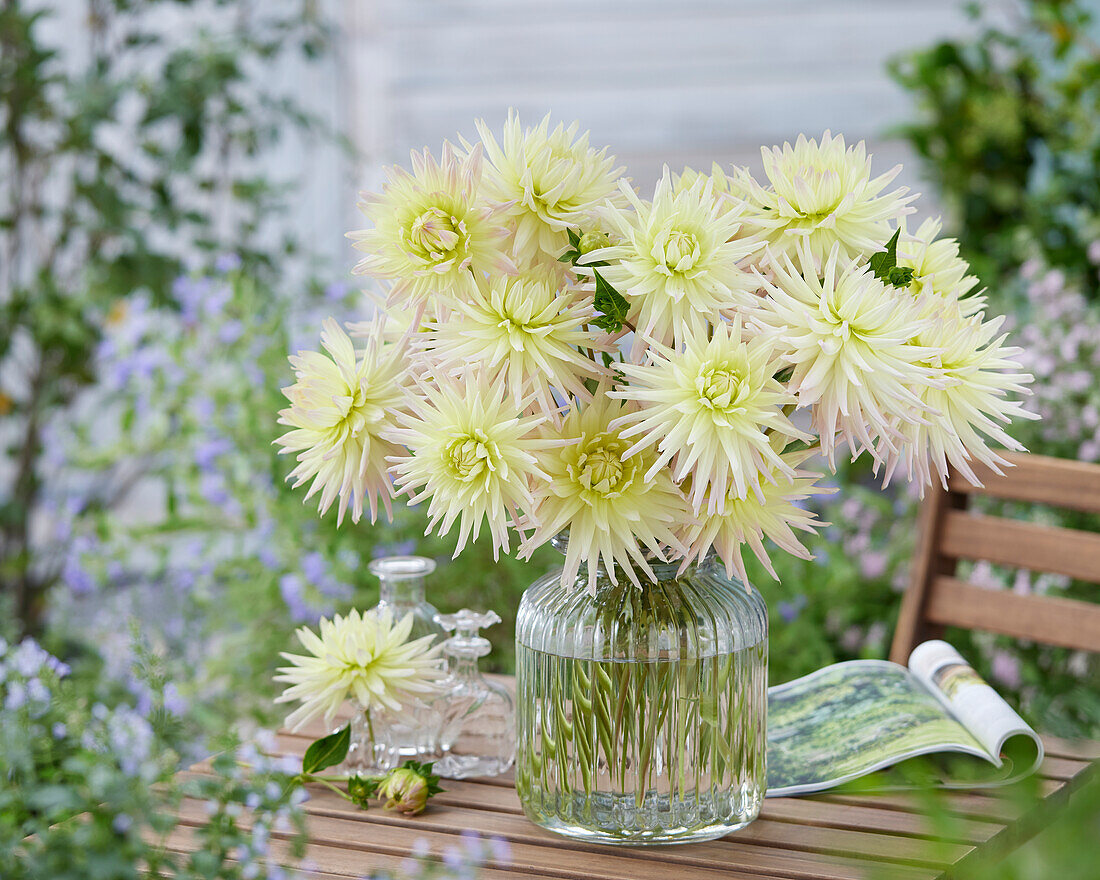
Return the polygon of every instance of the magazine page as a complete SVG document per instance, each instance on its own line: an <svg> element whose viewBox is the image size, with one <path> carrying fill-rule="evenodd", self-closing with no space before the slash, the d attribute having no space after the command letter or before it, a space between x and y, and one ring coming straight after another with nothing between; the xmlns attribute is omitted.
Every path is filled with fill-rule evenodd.
<svg viewBox="0 0 1100 880"><path fill-rule="evenodd" d="M858 660L832 665L797 680L768 689L767 752L768 796L785 796L824 790L915 756L946 751L960 752L992 760L991 754L908 669L888 661Z"/></svg>
<svg viewBox="0 0 1100 880"><path fill-rule="evenodd" d="M1026 775L1036 769L1042 761L1043 747L1038 735L973 669L950 644L941 640L931 640L918 645L910 655L909 669L977 739L999 767L1008 761L1003 783Z"/></svg>

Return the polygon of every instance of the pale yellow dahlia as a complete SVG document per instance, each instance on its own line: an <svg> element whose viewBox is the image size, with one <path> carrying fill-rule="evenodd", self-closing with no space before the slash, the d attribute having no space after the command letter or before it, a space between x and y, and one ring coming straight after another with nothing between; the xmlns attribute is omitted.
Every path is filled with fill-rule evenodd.
<svg viewBox="0 0 1100 880"><path fill-rule="evenodd" d="M673 185L677 193L690 189L701 178L709 177L712 183L712 191L716 202L724 212L740 209L751 192L750 174L747 168L738 166L732 167L732 172L728 175L716 161L708 175L686 166L681 173L673 176ZM751 233L743 224L738 233L738 237L745 237Z"/></svg>
<svg viewBox="0 0 1100 880"><path fill-rule="evenodd" d="M917 480L923 489L936 475L946 488L948 466L953 467L973 483L981 485L970 464L976 459L997 472L1008 463L987 445L990 440L1012 451L1025 451L1004 429L1014 418L1037 418L1009 395L1028 394L1032 376L1021 371L1021 365L1014 359L1021 349L1004 345L1008 334L999 334L1004 316L983 323L983 315L968 315L957 308L946 308L940 318L921 332L917 342L939 353L928 361L942 371L944 387L918 386L915 391L920 400L919 418L900 421L895 425L903 440L900 451L881 455L887 460L885 478L888 482L899 462L904 460L911 479Z"/></svg>
<svg viewBox="0 0 1100 880"><path fill-rule="evenodd" d="M839 246L834 246L819 274L808 245L798 247L798 267L787 256L770 258L772 278L759 277L767 295L752 318L764 331L775 334L777 352L794 370L787 386L797 395L799 407L813 407L813 422L830 465L834 465L838 431L854 455L865 449L875 454L874 440L881 439L880 448L894 449L895 421L921 420L919 387L941 384L940 371L928 363L937 350L912 342L928 326L909 291L886 286L861 261L841 262Z"/></svg>
<svg viewBox="0 0 1100 880"><path fill-rule="evenodd" d="M780 367L774 355L774 341L763 335L743 341L740 321L714 325L709 340L707 330L687 332L683 352L653 344L647 365L620 364L619 368L630 382L608 396L636 402L637 406L612 423L623 438L635 438L628 455L653 446L659 454L645 475L650 480L672 460L673 480L681 482L690 475L690 500L697 514L707 498L710 513L720 512L728 496L740 498L759 487L759 476L777 471L793 476L773 446L784 447L789 439L813 439L793 426L782 409L796 400L774 377Z"/></svg>
<svg viewBox="0 0 1100 880"><path fill-rule="evenodd" d="M542 413L553 416L560 408L554 393L587 401L592 396L584 385L585 379L600 379L606 372L578 349L607 350L606 335L584 327L595 315L591 296L564 287L564 281L553 274L529 271L518 276L494 278L473 288L465 301L454 301L454 311L443 320L432 324L422 343L432 348L440 368L460 372L470 363L503 381L515 401L533 396Z"/></svg>
<svg viewBox="0 0 1100 880"><path fill-rule="evenodd" d="M277 699L277 703L298 701L302 704L287 717L286 724L292 730L296 730L320 716L330 725L345 700L354 698L365 711L385 709L399 714L412 700L438 692L437 682L444 674L439 657L441 646L432 646L433 635L409 641L413 620L412 613L395 623L389 610L361 613L353 609L347 616L335 615L331 621L323 617L319 622L319 635L306 627L299 628L295 634L309 653L305 655L281 653L293 665L279 668L274 680L290 684Z"/></svg>
<svg viewBox="0 0 1100 880"><path fill-rule="evenodd" d="M565 127L559 123L551 132L549 114L534 128L523 128L517 114L510 112L499 143L483 120L476 124L490 165L485 172L485 191L487 196L502 204L503 215L513 230L513 253L518 264L528 267L541 261L556 261L569 246L567 229L590 227L596 209L609 200L620 201L617 184L624 168L615 166L614 157L590 147L588 131L578 138L579 122Z"/></svg>
<svg viewBox="0 0 1100 880"><path fill-rule="evenodd" d="M768 239L773 254L788 253L801 242L820 264L836 245L848 259L881 250L892 233L891 224L913 209L905 207L912 199L904 186L882 195L883 190L900 171L900 165L875 178L871 178L871 161L862 142L847 148L842 136L833 137L827 130L819 142L799 135L793 148L790 144L761 150L764 169L771 187L765 188L750 180L749 207L744 218L746 225L757 230Z"/></svg>
<svg viewBox="0 0 1100 880"><path fill-rule="evenodd" d="M532 488L548 479L536 460L535 453L546 448L548 442L533 432L546 416L522 416L526 402L511 399L502 381L491 382L484 372L469 369L464 376L450 377L438 371L435 384L420 383L420 394L410 399L409 412L397 415L400 426L386 436L408 448L406 453L390 459L397 489L408 494L412 505L429 498L427 535L438 528L438 534L445 535L458 520L460 532L454 556L461 552L468 540L477 540L484 523L489 527L495 559L500 549L509 552L509 523L522 530L521 514L529 515L534 504Z"/></svg>
<svg viewBox="0 0 1100 880"><path fill-rule="evenodd" d="M783 465L759 476L756 488L740 497L727 497L721 513L705 515L686 525L683 530L683 540L689 549L682 566L687 566L693 560L702 559L712 548L722 560L728 577L737 577L748 586L749 580L741 553L742 546L747 544L759 561L773 577L777 577L762 541L767 537L781 549L799 558L808 559L813 557L798 540L795 530L813 533L816 526L824 524L818 522L815 515L799 503L810 496L831 491L815 485L821 474L797 469L813 452L808 450L783 454Z"/></svg>
<svg viewBox="0 0 1100 880"><path fill-rule="evenodd" d="M372 228L348 233L356 248L367 253L353 271L393 282L390 305L403 305L417 312L434 292L465 289L475 272L515 272L505 252L507 232L498 213L480 193L482 178L482 150L476 147L466 158L458 158L451 144L444 144L440 163L427 151L412 154L412 174L399 167L390 168L388 180L381 194L364 193L358 206L373 223Z"/></svg>
<svg viewBox="0 0 1100 880"><path fill-rule="evenodd" d="M908 289L915 296L922 298L922 309L933 318L949 303L956 304L967 315L974 314L984 306L984 296L968 296L979 283L977 277L968 274L970 265L959 256L959 244L954 238L937 239L942 227L940 219L926 219L914 234L906 234L904 223L897 247L897 266L914 269L914 274Z"/></svg>
<svg viewBox="0 0 1100 880"><path fill-rule="evenodd" d="M685 515L685 502L666 469L659 470L650 480L645 476L655 459L651 450L627 456L631 444L609 425L629 407L598 392L591 405L571 411L560 429L544 428L544 433L559 444L539 454L539 461L550 480L536 488L535 531L524 544L522 553L528 557L533 550L567 528L568 540L562 584L574 583L583 561L587 563L590 588L594 588L601 561L611 579L617 583L617 564L634 584L640 586L635 566L655 581L643 547L656 557L665 558L663 546L680 555L684 552L673 530Z"/></svg>
<svg viewBox="0 0 1100 880"><path fill-rule="evenodd" d="M705 328L707 321L721 310L752 301L756 283L752 276L738 267L739 262L762 246L758 239L737 239L740 229L739 212L718 203L714 197L714 183L710 178L699 176L692 185L677 192L667 168L656 187L652 204L641 200L625 181L621 188L634 210L624 210L610 206L603 213L617 244L585 254L584 263L606 261L612 264L597 271L630 302L629 316L640 336L680 346L685 332Z"/></svg>
<svg viewBox="0 0 1100 880"><path fill-rule="evenodd" d="M274 442L282 447L280 453L296 453L297 465L288 477L296 487L312 479L306 500L320 491L319 513L324 514L338 497L338 525L350 505L354 523L362 517L364 497L368 502L372 523L376 518L379 497L388 513L392 489L387 473L386 458L398 449L381 435L393 422L392 413L403 405L407 380L403 347L383 341L379 324L367 339L365 348L358 358L350 338L333 318L325 321L321 341L328 355L309 350L290 357L298 381L282 391L292 405L280 412L279 423L293 428Z"/></svg>

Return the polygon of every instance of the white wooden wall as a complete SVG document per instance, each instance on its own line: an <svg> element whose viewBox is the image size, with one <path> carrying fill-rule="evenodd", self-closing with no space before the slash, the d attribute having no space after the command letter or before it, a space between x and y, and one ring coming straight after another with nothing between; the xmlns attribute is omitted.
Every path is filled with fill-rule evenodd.
<svg viewBox="0 0 1100 880"><path fill-rule="evenodd" d="M357 186L377 186L380 165L406 161L410 148L432 147L460 132L472 137L475 116L499 125L511 106L533 122L549 111L566 122L578 118L597 144L609 144L636 182L646 188L664 164L708 168L713 161L759 165L759 147L830 128L851 140L866 139L876 156L875 167L883 170L910 158L904 145L886 136L889 127L910 115L909 98L886 76L885 61L893 55L973 28L958 0L560 0L343 0L341 54L343 108L349 131L364 157L352 174ZM351 192L337 215L355 224ZM902 181L920 188L918 169L910 162Z"/></svg>

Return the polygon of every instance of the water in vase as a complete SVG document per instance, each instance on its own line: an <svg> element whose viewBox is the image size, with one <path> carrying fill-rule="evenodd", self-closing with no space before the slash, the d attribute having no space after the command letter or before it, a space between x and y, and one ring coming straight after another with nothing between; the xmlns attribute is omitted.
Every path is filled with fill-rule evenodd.
<svg viewBox="0 0 1100 880"><path fill-rule="evenodd" d="M766 640L730 653L692 659L656 659L644 661L574 659L517 645L517 732L516 784L529 817L539 825L576 837L610 843L673 842L705 839L723 835L751 821L758 813L765 789Z"/></svg>

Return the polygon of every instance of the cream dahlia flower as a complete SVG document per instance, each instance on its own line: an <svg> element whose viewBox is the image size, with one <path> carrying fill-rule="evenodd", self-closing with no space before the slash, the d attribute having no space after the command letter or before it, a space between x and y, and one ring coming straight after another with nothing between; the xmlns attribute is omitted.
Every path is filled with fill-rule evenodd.
<svg viewBox="0 0 1100 880"><path fill-rule="evenodd" d="M520 400L532 395L544 415L555 415L560 408L554 393L587 401L592 396L584 385L585 379L600 379L606 372L578 349L607 350L606 335L584 328L595 316L590 296L566 288L557 273L527 272L515 277L497 277L472 289L466 301L454 301L452 314L432 325L422 344L431 347L442 369L459 372L472 363L503 381L513 399Z"/></svg>
<svg viewBox="0 0 1100 880"><path fill-rule="evenodd" d="M630 302L630 318L638 333L635 344L640 348L641 336L680 346L687 331L701 330L721 310L751 302L757 285L752 276L737 265L763 245L758 239L737 239L741 226L738 212L715 200L713 180L700 175L691 186L677 192L667 168L656 187L652 204L642 201L624 180L620 188L634 209L625 210L609 206L603 213L617 244L585 254L585 263L606 261L612 264L598 271Z"/></svg>
<svg viewBox="0 0 1100 880"><path fill-rule="evenodd" d="M516 270L504 252L507 233L500 216L481 195L482 149L476 148L460 160L450 144L444 144L440 163L428 151L412 154L412 174L397 166L389 170L389 178L381 194L364 193L358 206L373 223L373 228L348 233L356 248L368 253L352 271L393 282L390 304L420 309L430 295L441 290L463 290L475 273L491 271L508 273Z"/></svg>
<svg viewBox="0 0 1100 880"><path fill-rule="evenodd" d="M569 247L567 229L590 226L596 209L609 200L620 201L616 184L625 168L615 166L614 157L590 147L588 132L578 137L579 122L566 127L559 123L551 132L549 114L534 128L523 128L517 114L510 112L499 143L483 120L476 124L491 167L486 167L484 184L486 196L502 204L502 214L514 230L513 252L518 264L528 267L542 261L554 261Z"/></svg>
<svg viewBox="0 0 1100 880"><path fill-rule="evenodd" d="M1008 463L987 445L990 440L1012 451L1026 451L1003 429L1014 418L1034 419L1039 417L1023 409L1022 403L1007 396L1028 394L1032 376L1021 371L1021 365L1014 359L1022 350L1004 345L1008 334L999 334L1004 316L983 323L983 315L968 315L957 308L948 308L918 336L919 343L940 353L929 361L942 371L944 387L922 386L915 389L923 418L897 422L896 427L903 440L900 452L880 456L887 460L885 475L887 483L899 462L904 459L909 476L923 488L931 483L935 474L946 489L948 467L953 467L974 484L981 485L970 464L976 459L998 473Z"/></svg>
<svg viewBox="0 0 1100 880"><path fill-rule="evenodd" d="M368 336L363 354L358 358L350 338L333 318L325 321L321 341L328 355L309 350L290 357L298 381L282 390L291 405L280 412L279 423L293 428L274 442L282 447L280 453L296 453L297 465L287 478L297 487L313 479L305 500L320 492L319 512L323 515L338 497L338 525L350 505L354 523L361 519L365 497L374 523L379 499L390 514L391 485L388 477L386 459L398 449L381 435L392 425L392 413L403 405L407 381L404 348L382 340L379 324Z"/></svg>
<svg viewBox="0 0 1100 880"><path fill-rule="evenodd" d="M520 513L529 516L534 504L532 488L548 479L536 460L535 453L546 448L548 442L532 433L546 416L522 416L526 401L514 401L501 381L491 383L485 372L470 370L462 377L449 377L438 372L435 384L421 383L419 396L410 399L409 412L397 414L400 426L386 435L409 450L390 459L397 489L408 494L412 505L429 498L427 535L438 528L438 534L446 535L457 520L460 525L455 557L470 540L476 540L484 523L492 536L494 559L501 549L509 553L509 523L522 532L524 524Z"/></svg>
<svg viewBox="0 0 1100 880"><path fill-rule="evenodd" d="M793 477L774 447L783 448L790 439L812 440L811 436L794 427L782 410L796 399L773 377L780 367L774 356L774 341L762 335L744 342L740 321L713 326L710 339L706 330L686 334L683 352L653 344L646 366L624 364L619 367L630 383L608 396L636 402L637 406L611 424L623 438L635 438L628 455L654 446L658 454L644 478L651 479L671 462L673 479L679 483L690 475L690 500L697 514L707 498L710 513L720 512L728 497L740 498L759 487L760 475L777 471Z"/></svg>
<svg viewBox="0 0 1100 880"><path fill-rule="evenodd" d="M839 246L834 246L821 270L820 278L808 245L798 247L799 267L786 256L769 258L773 277L758 276L767 295L752 320L775 336L777 353L794 368L788 386L798 397L798 407L813 407L813 423L831 467L835 467L838 432L855 456L864 449L875 454L874 442L881 439L880 448L895 449L893 423L921 420L919 387L941 385L940 371L928 363L937 350L912 342L928 326L909 291L885 286L861 261L841 262Z"/></svg>
<svg viewBox="0 0 1100 880"><path fill-rule="evenodd" d="M299 628L295 634L309 653L305 655L281 653L293 665L279 668L274 680L290 684L277 699L277 703L298 701L302 704L287 717L286 725L296 731L318 716L330 724L345 700L354 698L364 710L386 709L398 714L412 700L438 692L437 680L444 676L439 657L441 646L431 646L434 635L408 641L414 619L411 613L395 624L389 610L361 613L353 609L346 617L335 615L331 621L323 617L319 622L319 635L306 627Z"/></svg>
<svg viewBox="0 0 1100 880"><path fill-rule="evenodd" d="M544 428L545 435L555 440L558 445L539 454L539 462L550 479L536 488L535 531L523 545L522 554L529 557L533 550L567 528L569 533L562 583L569 584L575 581L583 561L587 563L590 588L594 589L601 561L611 580L617 582L616 565L620 566L634 584L640 586L635 569L636 565L652 580L656 580L642 547L655 556L664 559L663 544L679 555L684 551L672 529L685 515L684 499L666 470L660 470L650 479L645 476L655 456L646 450L628 457L630 442L609 426L627 407L598 392L592 403L583 409L573 408L560 429Z"/></svg>
<svg viewBox="0 0 1100 880"><path fill-rule="evenodd" d="M827 130L819 142L799 135L793 148L790 144L761 150L764 169L771 187L765 188L750 179L749 208L743 217L747 226L756 229L768 239L773 254L788 253L801 242L820 264L837 245L842 255L851 258L879 251L891 235L891 223L913 210L906 205L916 196L906 196L908 189L904 187L881 194L901 169L900 165L875 178L871 178L871 160L862 141L848 148L842 136L833 137Z"/></svg>
<svg viewBox="0 0 1100 880"><path fill-rule="evenodd" d="M716 161L708 175L686 166L681 173L673 176L673 186L676 193L690 189L699 179L708 177L711 181L713 195L721 210L728 211L739 209L751 193L751 176L747 168L738 166L732 167L732 172L728 175ZM751 233L743 225L739 233L739 237L744 237Z"/></svg>
<svg viewBox="0 0 1100 880"><path fill-rule="evenodd" d="M682 538L689 549L683 563L684 569L692 560L704 558L712 548L723 561L728 577L737 577L748 586L749 580L740 549L746 544L773 578L777 577L764 546L763 538L768 538L781 549L799 558L808 559L813 557L799 541L795 529L813 534L816 526L826 525L815 520L816 516L799 503L809 496L830 491L814 484L821 474L797 469L813 452L809 450L784 454L782 466L760 475L755 489L740 497L727 497L721 513L707 515L685 525Z"/></svg>
<svg viewBox="0 0 1100 880"><path fill-rule="evenodd" d="M897 249L897 266L914 269L914 274L908 289L914 296L921 297L924 311L931 317L936 317L947 303L957 304L966 315L974 314L984 306L984 296L968 296L979 283L975 276L969 274L969 264L959 256L959 244L954 238L937 239L942 227L940 219L926 219L914 234L907 234L903 222Z"/></svg>

